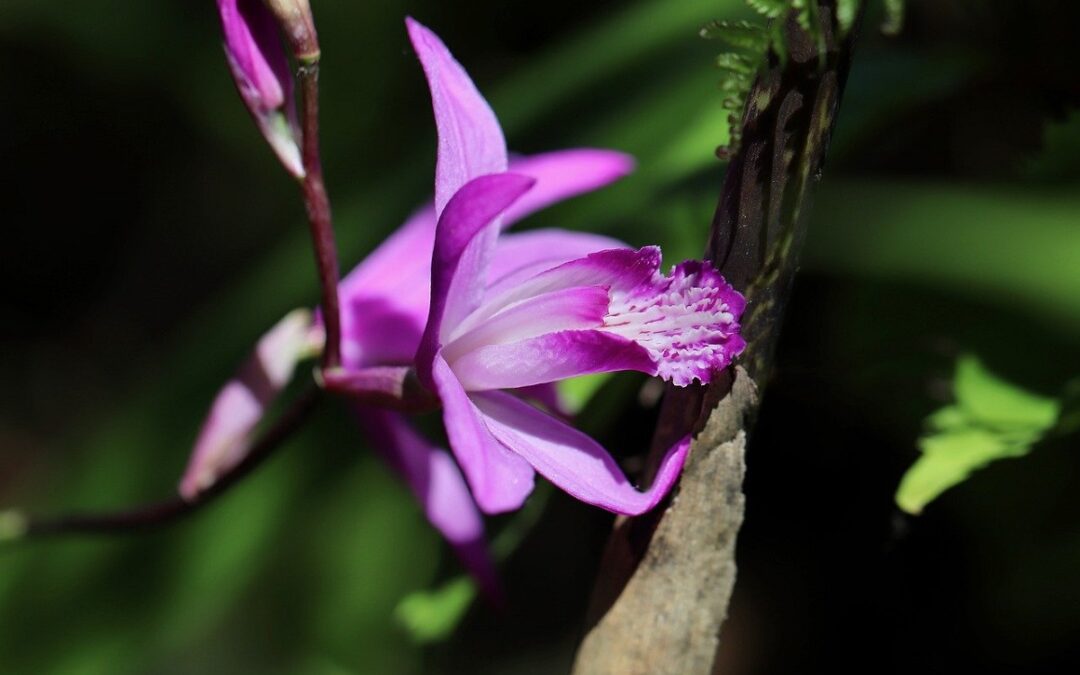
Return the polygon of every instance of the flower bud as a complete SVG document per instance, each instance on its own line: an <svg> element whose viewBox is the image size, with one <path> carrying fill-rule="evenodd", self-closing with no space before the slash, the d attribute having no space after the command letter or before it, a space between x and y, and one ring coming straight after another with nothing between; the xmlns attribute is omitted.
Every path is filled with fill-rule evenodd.
<svg viewBox="0 0 1080 675"><path fill-rule="evenodd" d="M225 49L231 72L241 97L263 135L288 171L298 178L305 176L299 146L300 135L293 89L293 82L286 52L282 43L275 14L260 0L217 0L224 35Z"/></svg>

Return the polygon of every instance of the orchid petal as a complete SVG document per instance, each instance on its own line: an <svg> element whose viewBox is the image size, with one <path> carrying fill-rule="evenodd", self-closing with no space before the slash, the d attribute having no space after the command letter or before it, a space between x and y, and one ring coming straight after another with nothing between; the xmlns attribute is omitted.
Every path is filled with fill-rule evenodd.
<svg viewBox="0 0 1080 675"><path fill-rule="evenodd" d="M458 357L451 365L467 391L520 388L588 374L633 370L655 375L658 367L646 349L629 339L600 330L571 330L551 333L507 344L485 345Z"/></svg>
<svg viewBox="0 0 1080 675"><path fill-rule="evenodd" d="M485 294L487 298L497 297L507 290L516 287L524 281L540 273L592 253L608 249L627 249L627 245L620 241L606 236L555 229L543 229L514 234L504 234L500 236L492 260L488 275L488 282ZM530 197L537 188L533 187L522 199Z"/></svg>
<svg viewBox="0 0 1080 675"><path fill-rule="evenodd" d="M463 564L490 597L500 596L498 578L485 541L483 521L460 470L447 452L430 442L412 428L402 415L376 408L356 406L357 417L361 426L371 439L373 446L404 480L422 507L428 520L450 544Z"/></svg>
<svg viewBox="0 0 1080 675"><path fill-rule="evenodd" d="M639 492L629 481L608 452L587 435L503 392L487 392L472 395L487 427L500 442L522 457L547 479L577 499L620 514L638 515L652 509L666 496L677 479L689 451L691 438L688 434L670 448L662 460L656 477L649 489Z"/></svg>
<svg viewBox="0 0 1080 675"><path fill-rule="evenodd" d="M633 171L635 163L630 155L610 150L586 148L557 151L512 159L509 164L509 171L533 177L537 182L533 190L512 206L504 215L504 221L507 225L552 204L586 192L592 191L618 180Z"/></svg>
<svg viewBox="0 0 1080 675"><path fill-rule="evenodd" d="M478 410L441 356L436 355L433 367L434 384L443 404L443 417L451 447L468 481L477 504L485 513L498 513L518 509L534 487L534 471L528 463L507 449L492 436Z"/></svg>
<svg viewBox="0 0 1080 675"><path fill-rule="evenodd" d="M429 206L417 211L363 261L345 276L339 285L342 329L342 363L347 368L360 368L378 365L411 363L416 353L427 318L430 299L430 268L436 221L433 207Z"/></svg>
<svg viewBox="0 0 1080 675"><path fill-rule="evenodd" d="M237 374L218 393L196 441L190 460L180 484L179 491L184 499L193 500L244 459L250 447L253 432L269 406L290 380L298 362L317 349L322 336L312 329L311 314L306 310L296 310L285 317L260 339L253 353Z"/></svg>
<svg viewBox="0 0 1080 675"><path fill-rule="evenodd" d="M509 306L535 296L575 287L594 286L633 288L647 281L656 273L662 258L659 247L646 247L637 250L620 248L595 252L548 269L524 280L520 280L517 273L509 274L515 283L499 282L497 292L489 292L482 305L464 320L458 328L458 332L474 328Z"/></svg>
<svg viewBox="0 0 1080 675"><path fill-rule="evenodd" d="M607 288L592 286L558 290L530 298L505 309L474 328L463 333L456 331L452 334L452 339L443 348L443 356L452 364L456 358L482 346L516 342L551 332L591 328L601 324L608 309L609 297Z"/></svg>
<svg viewBox="0 0 1080 675"><path fill-rule="evenodd" d="M469 181L482 175L505 172L508 164L505 139L495 114L467 74L437 35L410 17L405 20L410 39L428 80L438 133L438 148L435 187L435 206L437 214L441 214L453 195Z"/></svg>
<svg viewBox="0 0 1080 675"><path fill-rule="evenodd" d="M452 328L480 302L487 260L498 231L490 226L504 210L531 187L533 179L513 174L496 174L473 179L454 195L439 218L432 261L431 302L428 320L417 357L418 372L425 383L430 384L431 363L442 342L444 332Z"/></svg>

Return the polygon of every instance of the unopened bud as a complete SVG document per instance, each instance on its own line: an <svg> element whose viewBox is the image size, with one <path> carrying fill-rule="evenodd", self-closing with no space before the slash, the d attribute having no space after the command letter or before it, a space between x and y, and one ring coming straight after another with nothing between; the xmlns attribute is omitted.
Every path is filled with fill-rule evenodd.
<svg viewBox="0 0 1080 675"><path fill-rule="evenodd" d="M277 18L261 0L217 0L224 35L225 49L231 72L241 97L263 135L288 171L298 178L305 176L299 146L300 135L291 74L287 55L281 40Z"/></svg>

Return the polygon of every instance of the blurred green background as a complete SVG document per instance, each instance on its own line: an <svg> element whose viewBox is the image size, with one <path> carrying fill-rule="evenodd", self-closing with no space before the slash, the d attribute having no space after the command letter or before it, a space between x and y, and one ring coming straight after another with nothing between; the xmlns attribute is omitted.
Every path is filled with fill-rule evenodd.
<svg viewBox="0 0 1080 675"><path fill-rule="evenodd" d="M905 30L895 39L879 34L880 8L873 4L860 39L780 351L749 459L747 522L740 540L740 577L721 653L721 673L805 672L845 664L872 671L1070 672L1080 667L1080 455L1068 434L1039 444L1030 456L991 465L911 519L891 501L902 472L915 460L924 417L947 401L954 358L970 351L1009 381L1057 397L1080 371L1080 96L1074 45L1080 10L1069 1L929 0L909 3ZM210 398L260 333L284 313L316 299L313 268L295 188L264 147L228 79L212 1L1 0L0 11L4 244L0 249L4 326L0 358L0 504L45 514L131 505L171 494ZM153 673L564 673L570 662L610 516L555 493L503 569L511 605L503 613L478 603L447 642L421 646L393 617L401 598L453 578L459 570L402 486L375 460L343 410L331 404L265 468L195 518L147 535L40 541L0 549L0 672L39 675ZM638 0L634 2L461 3L312 0L323 48L324 154L345 268L359 260L430 192L435 139L425 84L407 43L401 18L408 12L440 33L491 100L514 151L531 152L581 145L613 147L635 154L640 169L620 185L547 211L526 224L596 229L635 244L661 243L669 262L700 255L723 173L712 152L728 134L712 60L720 46L696 37L706 20L750 16L740 0ZM640 454L652 417L640 401L641 378L615 377L582 414L582 425L622 456Z"/></svg>

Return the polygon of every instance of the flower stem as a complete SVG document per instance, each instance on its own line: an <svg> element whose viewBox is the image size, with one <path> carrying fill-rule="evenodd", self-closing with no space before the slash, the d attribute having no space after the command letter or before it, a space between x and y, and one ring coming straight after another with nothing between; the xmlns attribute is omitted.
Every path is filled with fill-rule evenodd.
<svg viewBox="0 0 1080 675"><path fill-rule="evenodd" d="M301 426L315 408L322 391L313 386L300 395L257 440L246 457L232 469L223 475L213 486L191 501L175 497L124 511L94 514L75 514L48 519L32 519L17 511L0 512L0 521L13 523L6 531L0 532L0 544L51 535L86 534L111 534L135 531L173 523L205 506L248 475L272 455L293 432Z"/></svg>
<svg viewBox="0 0 1080 675"><path fill-rule="evenodd" d="M326 345L322 359L323 368L332 368L340 365L341 326L338 293L339 268L329 200L323 177L319 140L319 62L317 56L311 60L301 63L297 72L302 98L302 159L305 171L301 186L311 234L321 289L323 319L326 330Z"/></svg>

